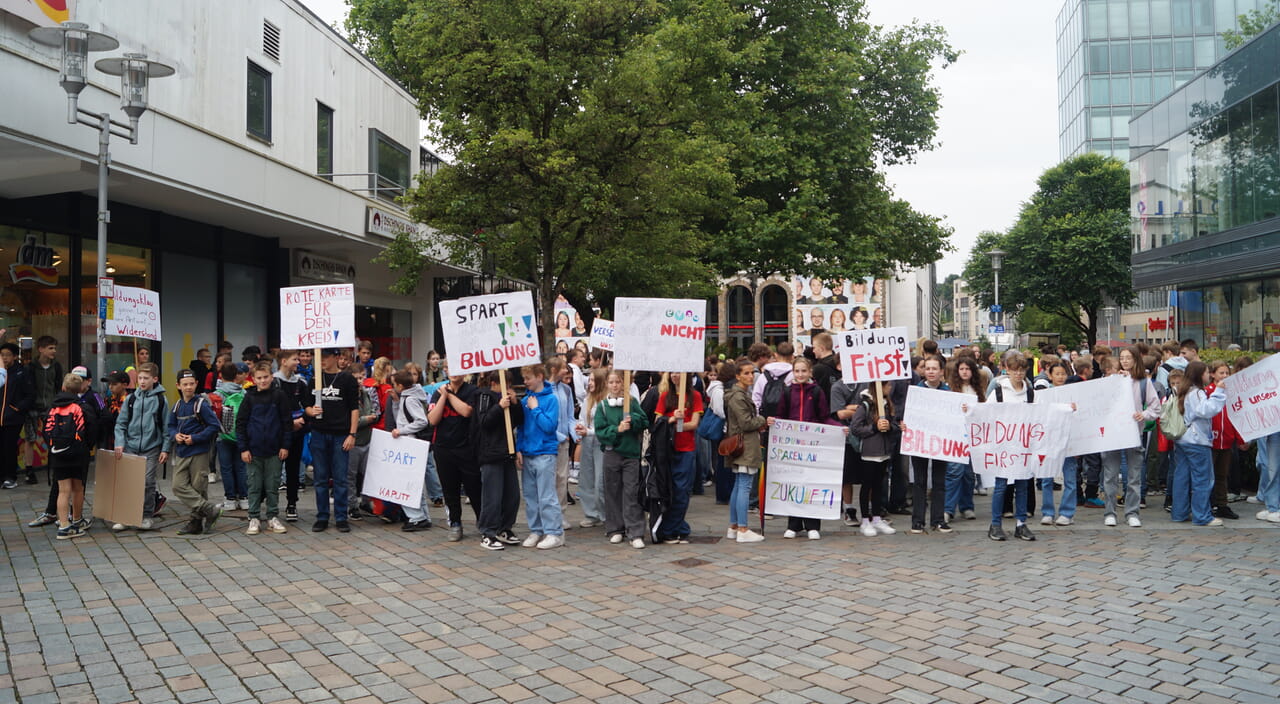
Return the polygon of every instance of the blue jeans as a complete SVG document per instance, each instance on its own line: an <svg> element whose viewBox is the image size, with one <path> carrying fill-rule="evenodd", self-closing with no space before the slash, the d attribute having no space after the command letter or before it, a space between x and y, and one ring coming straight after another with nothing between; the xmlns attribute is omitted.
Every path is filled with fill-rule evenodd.
<svg viewBox="0 0 1280 704"><path fill-rule="evenodd" d="M434 474L434 452L428 452L428 462L427 469L424 474L426 479L420 501L418 506L402 505L406 520L412 523L417 523L430 520L429 509L432 499L428 488L430 479Z"/></svg>
<svg viewBox="0 0 1280 704"><path fill-rule="evenodd" d="M1210 503L1210 497L1214 482L1211 447L1187 443L1176 443L1174 450L1174 463L1171 484L1172 497L1171 514L1172 520L1176 522L1186 521L1190 517L1195 525L1206 525L1213 519Z"/></svg>
<svg viewBox="0 0 1280 704"><path fill-rule="evenodd" d="M317 511L316 517L317 521L328 521L330 513L329 499L330 497L329 482L332 478L334 493L334 509L338 522L346 522L349 515L348 452L341 447L347 436L345 433L332 433L313 430L311 434L310 448L313 465Z"/></svg>
<svg viewBox="0 0 1280 704"><path fill-rule="evenodd" d="M974 510L973 495L975 480L975 476L970 465L952 462L947 462L946 467L946 489L944 505L944 512L956 517L960 511Z"/></svg>
<svg viewBox="0 0 1280 704"><path fill-rule="evenodd" d="M231 441L219 439L217 443L218 462L226 499L243 499L248 497L247 467L241 458L236 441Z"/></svg>
<svg viewBox="0 0 1280 704"><path fill-rule="evenodd" d="M424 492L429 500L442 500L444 496L442 484L439 479L434 457L434 452L429 452L427 470L425 478Z"/></svg>
<svg viewBox="0 0 1280 704"><path fill-rule="evenodd" d="M1265 506L1267 511L1274 512L1280 511L1280 433L1262 437L1256 439L1257 447L1257 465L1260 473L1258 495L1259 501Z"/></svg>
<svg viewBox="0 0 1280 704"><path fill-rule="evenodd" d="M563 514L557 493L556 480L556 466L557 454L549 455L523 455L522 486L526 504L526 513L530 533L544 535L563 535Z"/></svg>
<svg viewBox="0 0 1280 704"><path fill-rule="evenodd" d="M1067 457L1064 463L1063 472L1063 493L1061 503L1057 508L1056 515L1073 518L1077 507L1078 491L1078 474L1077 469L1078 461L1076 457ZM1045 516L1055 517L1055 505L1053 495L1054 478L1041 478L1040 483L1042 498L1041 514Z"/></svg>
<svg viewBox="0 0 1280 704"><path fill-rule="evenodd" d="M734 483L729 503L730 511L730 523L735 526L744 527L748 525L748 507L752 489L754 474L734 472Z"/></svg>
<svg viewBox="0 0 1280 704"><path fill-rule="evenodd" d="M690 495L695 477L695 469L696 459L694 451L676 452L673 455L671 470L671 501L656 532L658 539L664 540L679 537L687 537L692 531L685 519L690 499Z"/></svg>
<svg viewBox="0 0 1280 704"><path fill-rule="evenodd" d="M1014 511L1016 519L1020 524L1025 522L1028 516L1027 503L1027 492L1031 479L1023 480L1014 480ZM996 478L992 495L992 508L991 525L998 526L1002 524L1002 519L1004 496L1009 482L1004 478Z"/></svg>

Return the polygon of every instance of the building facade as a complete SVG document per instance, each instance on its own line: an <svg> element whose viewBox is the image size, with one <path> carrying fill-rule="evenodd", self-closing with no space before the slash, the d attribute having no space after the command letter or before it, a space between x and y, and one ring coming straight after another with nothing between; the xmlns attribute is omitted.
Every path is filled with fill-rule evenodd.
<svg viewBox="0 0 1280 704"><path fill-rule="evenodd" d="M1127 161L1130 119L1192 79L1198 71L1209 67L1225 54L1221 32L1236 28L1238 16L1266 5L1266 0L1065 0L1056 20L1060 149L1061 159L1093 151Z"/></svg>
<svg viewBox="0 0 1280 704"><path fill-rule="evenodd" d="M1131 121L1130 171L1133 244L1133 283L1139 291L1171 287L1174 293L1163 297L1176 313L1168 339L1192 338L1206 348L1225 348L1234 344L1246 350L1280 350L1280 242L1280 26L1273 26ZM1159 293L1147 305L1162 311Z"/></svg>

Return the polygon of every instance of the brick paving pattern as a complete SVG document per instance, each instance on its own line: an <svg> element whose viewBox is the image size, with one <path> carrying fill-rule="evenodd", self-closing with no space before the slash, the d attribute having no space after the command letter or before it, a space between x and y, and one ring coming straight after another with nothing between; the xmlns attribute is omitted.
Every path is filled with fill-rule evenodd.
<svg viewBox="0 0 1280 704"><path fill-rule="evenodd" d="M44 501L44 484L0 493L0 544L7 558L0 574L0 702L182 702L638 702L832 702L1107 702L1276 702L1280 687L1280 527L1253 520L1253 505L1225 529L1175 527L1158 507L1144 512L1145 528L1102 528L1100 511L1082 509L1073 528L1034 527L1039 541L992 543L985 538L986 520L962 522L953 535L864 537L828 521L821 541L781 540L784 521L770 521L763 545L719 543L633 548L607 544L602 529L572 529L564 549L483 551L469 521L467 540L452 545L439 528L412 535L367 519L347 535L309 533L308 508L287 535L244 536L244 512L229 514L212 536L177 537L179 517L167 508L164 532L113 534L98 522L88 537L56 542L53 530L23 527ZM703 496L694 497L689 520L701 537L723 536L728 511Z"/></svg>

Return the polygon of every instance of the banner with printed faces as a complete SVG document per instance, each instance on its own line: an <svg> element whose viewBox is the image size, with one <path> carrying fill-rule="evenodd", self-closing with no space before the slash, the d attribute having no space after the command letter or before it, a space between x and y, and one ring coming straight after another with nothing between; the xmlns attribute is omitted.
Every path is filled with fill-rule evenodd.
<svg viewBox="0 0 1280 704"><path fill-rule="evenodd" d="M1280 355L1272 355L1255 364L1228 377L1223 384L1227 397L1227 409L1229 418L1244 441L1248 442L1280 431Z"/></svg>
<svg viewBox="0 0 1280 704"><path fill-rule="evenodd" d="M369 446L363 495L406 506L419 507L421 502L428 462L429 442L408 436L394 438L390 432L374 429Z"/></svg>
<svg viewBox="0 0 1280 704"><path fill-rule="evenodd" d="M535 326L535 311L531 291L517 291L515 292L468 297L438 303L443 334L449 362L450 375L464 375L498 369L505 369L540 363L542 359L539 336Z"/></svg>
<svg viewBox="0 0 1280 704"><path fill-rule="evenodd" d="M1060 404L1041 403L1038 399L1036 403L983 403L970 406L966 419L969 426L970 456L973 471L985 478L1002 478L1009 480L1052 478L1061 472L1066 456L1066 447L1072 421L1071 407Z"/></svg>
<svg viewBox="0 0 1280 704"><path fill-rule="evenodd" d="M840 517L845 439L844 428L839 426L778 419L769 430L765 482L765 512L769 514L833 520Z"/></svg>
<svg viewBox="0 0 1280 704"><path fill-rule="evenodd" d="M590 331L584 321L583 317L564 296L558 296L555 304L553 319L554 353L566 356L570 349L576 348L582 350L585 354L589 354L591 346L590 337Z"/></svg>
<svg viewBox="0 0 1280 704"><path fill-rule="evenodd" d="M978 403L977 396L919 386L908 387L903 422L906 427L902 435L901 454L964 464L971 460L965 411Z"/></svg>
<svg viewBox="0 0 1280 704"><path fill-rule="evenodd" d="M858 279L827 279L797 276L792 278L791 304L792 328L791 339L803 348L811 348L813 336L821 332L835 334L848 330L878 329L887 327L885 291L888 279L869 277Z"/></svg>
<svg viewBox="0 0 1280 704"><path fill-rule="evenodd" d="M615 303L615 340L614 367L621 370L638 371L702 372L705 362L706 300L697 299L616 298Z"/></svg>
<svg viewBox="0 0 1280 704"><path fill-rule="evenodd" d="M1140 425L1132 416L1139 410L1134 403L1132 378L1126 375L1113 375L1093 380L1035 391L1035 403L1075 404L1066 451L1068 457L1136 447L1141 444ZM1160 404L1158 396L1152 388L1148 393L1148 403Z"/></svg>

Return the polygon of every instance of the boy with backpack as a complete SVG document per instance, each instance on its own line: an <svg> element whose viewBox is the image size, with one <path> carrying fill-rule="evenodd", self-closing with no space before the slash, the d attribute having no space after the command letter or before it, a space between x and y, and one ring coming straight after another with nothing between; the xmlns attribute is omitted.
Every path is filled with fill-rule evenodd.
<svg viewBox="0 0 1280 704"><path fill-rule="evenodd" d="M174 405L168 420L168 437L176 449L172 484L175 495L191 512L189 522L178 531L178 535L196 535L210 531L224 510L219 505L208 501L207 492L211 445L222 427L207 397L195 394L199 383L191 369L183 369L178 372L177 378L181 397Z"/></svg>
<svg viewBox="0 0 1280 704"><path fill-rule="evenodd" d="M145 457L146 461L145 486L143 520L138 529L149 531L152 527L152 518L158 509L156 502L156 473L158 466L167 460L172 440L166 431L168 424L168 409L164 396L165 390L158 382L159 367L152 363L144 363L137 370L137 390L127 397L121 407L115 427L115 456L118 461L124 452ZM117 522L111 528L116 531L124 530L126 526Z"/></svg>
<svg viewBox="0 0 1280 704"><path fill-rule="evenodd" d="M88 466L88 439L96 430L81 404L80 393L83 381L78 375L68 374L63 379L61 392L54 397L43 427L49 449L50 469L57 484L56 508L58 524L57 540L66 540L84 535L86 522L83 517L84 489Z"/></svg>
<svg viewBox="0 0 1280 704"><path fill-rule="evenodd" d="M278 517L278 480L282 462L288 458L292 441L294 402L285 390L274 383L270 362L260 362L254 367L253 378L254 386L244 393L235 416L235 440L240 460L247 464L249 524L246 535L256 535L261 531L260 516L262 498L266 499L267 529L274 533L285 533L287 529Z"/></svg>
<svg viewBox="0 0 1280 704"><path fill-rule="evenodd" d="M215 392L208 396L215 415L219 420L219 430L216 441L217 455L224 492L223 510L249 509L246 464L241 460L237 437L237 412L245 397L244 385L248 372L248 366L242 362L224 365L220 370Z"/></svg>
<svg viewBox="0 0 1280 704"><path fill-rule="evenodd" d="M408 436L430 441L432 432L428 419L428 399L425 391L414 380L413 374L407 371L399 371L392 376L393 387L399 400L399 412L394 419L395 428L391 431L393 438ZM429 529L433 526L429 516L430 499L425 487L419 507L404 506L406 521L400 529L405 532L415 532Z"/></svg>

